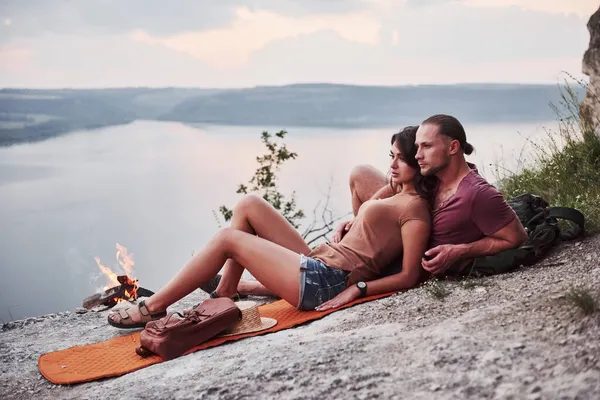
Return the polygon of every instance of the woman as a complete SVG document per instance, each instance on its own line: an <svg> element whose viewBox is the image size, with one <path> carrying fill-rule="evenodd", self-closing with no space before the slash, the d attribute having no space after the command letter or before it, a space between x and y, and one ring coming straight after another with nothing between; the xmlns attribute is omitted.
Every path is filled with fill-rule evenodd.
<svg viewBox="0 0 600 400"><path fill-rule="evenodd" d="M107 321L112 325L121 328L143 327L147 322L164 316L168 307L214 277L224 265L224 273L216 292L221 297L234 297L244 267L267 289L301 310L323 310L340 306L360 297L411 288L419 283L422 271L421 258L426 249L430 231L430 204L432 196L432 180L421 175L415 156L417 150L414 143L417 127L411 126L392 136L391 151L389 197L376 196L362 204L349 230L338 243L324 243L311 250L298 233L271 205L257 195L246 195L234 208L231 227L222 229L188 262L168 284L155 294L139 304L110 315ZM383 278L383 268L397 259L401 259L401 272Z"/></svg>

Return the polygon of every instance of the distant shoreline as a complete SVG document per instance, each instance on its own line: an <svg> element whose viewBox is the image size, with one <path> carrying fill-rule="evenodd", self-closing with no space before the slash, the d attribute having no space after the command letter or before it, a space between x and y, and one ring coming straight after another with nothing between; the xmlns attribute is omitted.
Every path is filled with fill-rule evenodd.
<svg viewBox="0 0 600 400"><path fill-rule="evenodd" d="M35 142L73 132L127 124L137 120L148 120L228 126L280 126L284 129L303 127L351 129L377 128L417 123L432 114L443 113L455 115L465 123L498 123L547 121L555 117L549 104L558 104L560 100L559 85L495 84L420 85L410 86L367 86L324 84L299 84L284 86L261 86L247 89L139 88L95 89L0 89L0 147L27 142ZM585 93L583 88L574 88L581 99Z"/></svg>
<svg viewBox="0 0 600 400"><path fill-rule="evenodd" d="M271 130L273 129L289 131L296 128L315 129L362 130L360 129L383 129L387 128L393 130L405 125L419 123L418 119L395 124L390 123L355 125L350 124L344 125L308 125L282 124L284 125L251 123L246 124L238 123L187 122L172 120L146 119L141 118L117 123L79 127L75 127L67 130L53 131L47 131L40 135L29 136L22 130L13 130L15 136L7 135L5 130L0 129L0 148L4 148L16 145L41 142L73 133L84 132L92 132L100 129L130 125L139 122L172 123L176 123L181 124L195 128L200 128L209 126L220 127L256 127L258 132L262 130ZM510 123L545 123L549 120L541 118L534 120L517 120L477 121L463 120L463 123L468 124L500 125ZM21 137L14 137L17 135Z"/></svg>

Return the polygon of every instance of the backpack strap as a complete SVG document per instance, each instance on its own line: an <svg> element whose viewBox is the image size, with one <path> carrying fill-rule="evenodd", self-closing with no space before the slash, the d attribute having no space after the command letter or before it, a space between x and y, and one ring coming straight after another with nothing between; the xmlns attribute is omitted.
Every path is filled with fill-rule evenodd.
<svg viewBox="0 0 600 400"><path fill-rule="evenodd" d="M512 271L518 268L523 264L528 265L533 263L534 251L532 246L528 245L524 245L518 248L503 251L494 255L475 258L472 263L461 271L460 275L464 277L478 277L495 275Z"/></svg>
<svg viewBox="0 0 600 400"><path fill-rule="evenodd" d="M585 218L583 214L579 211L575 209L567 207L548 207L548 217L551 218L567 220L573 222L575 225L570 228L562 230L561 228L560 236L562 240L571 240L583 235L585 232Z"/></svg>

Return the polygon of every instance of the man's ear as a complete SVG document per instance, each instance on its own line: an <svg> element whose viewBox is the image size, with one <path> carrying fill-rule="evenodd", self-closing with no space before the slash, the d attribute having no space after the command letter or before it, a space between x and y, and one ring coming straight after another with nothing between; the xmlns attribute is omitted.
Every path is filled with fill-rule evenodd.
<svg viewBox="0 0 600 400"><path fill-rule="evenodd" d="M457 153L460 149L461 148L460 143L458 140L452 140L450 144L450 155L453 155Z"/></svg>

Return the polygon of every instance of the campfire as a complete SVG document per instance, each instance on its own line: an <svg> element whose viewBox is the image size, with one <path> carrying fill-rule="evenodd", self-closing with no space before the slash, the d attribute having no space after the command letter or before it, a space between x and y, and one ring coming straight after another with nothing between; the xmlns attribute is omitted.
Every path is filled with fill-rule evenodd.
<svg viewBox="0 0 600 400"><path fill-rule="evenodd" d="M154 292L138 286L133 270L134 261L132 255L128 254L127 248L117 243L116 247L117 249L116 257L118 262L124 273L119 275L101 263L99 258L95 256L95 260L99 268L109 282L103 288L101 293L97 293L84 299L83 304L83 308L90 309L99 305L103 305L108 307L112 307L121 302L126 301L134 302L140 296L151 296Z"/></svg>

